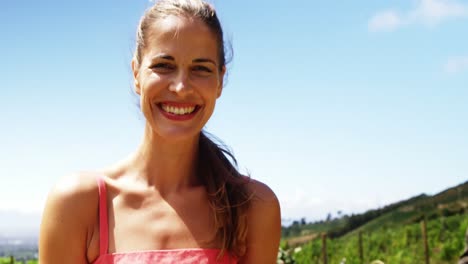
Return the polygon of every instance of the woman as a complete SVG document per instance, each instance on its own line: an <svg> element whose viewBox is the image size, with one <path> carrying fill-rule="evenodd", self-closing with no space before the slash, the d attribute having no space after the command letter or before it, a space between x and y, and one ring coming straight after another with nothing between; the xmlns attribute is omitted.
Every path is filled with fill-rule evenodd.
<svg viewBox="0 0 468 264"><path fill-rule="evenodd" d="M39 261L44 264L67 263L276 263L281 229L279 204L274 194L266 185L241 175L226 156L235 161L231 154L214 143L202 129L212 114L217 100L222 93L226 65L222 29L214 9L208 4L199 0L160 0L142 16L137 33L136 49L132 63L135 93L140 96L140 107L146 121L142 143L128 159L99 172L81 173L67 177L60 181L50 193L44 210L39 243Z"/></svg>

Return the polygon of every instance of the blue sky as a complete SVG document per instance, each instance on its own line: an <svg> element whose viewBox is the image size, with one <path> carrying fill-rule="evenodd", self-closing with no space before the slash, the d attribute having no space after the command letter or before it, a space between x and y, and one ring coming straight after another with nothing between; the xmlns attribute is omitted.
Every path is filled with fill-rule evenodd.
<svg viewBox="0 0 468 264"><path fill-rule="evenodd" d="M252 177L267 183L277 194L281 202L283 218L321 219L340 210L346 213L360 212L423 193L433 194L468 180L468 1L442 0L333 2L313 1L245 0L227 1L215 0L215 5L234 50L227 85L207 128L233 149L243 171L249 171ZM76 171L99 169L123 158L136 148L141 138L144 123L131 93L130 62L134 45L134 33L140 16L151 3L147 1L102 0L68 1L46 0L42 1L3 1L0 5L0 77L1 81L0 112L0 209L40 213L49 189L62 176Z"/></svg>

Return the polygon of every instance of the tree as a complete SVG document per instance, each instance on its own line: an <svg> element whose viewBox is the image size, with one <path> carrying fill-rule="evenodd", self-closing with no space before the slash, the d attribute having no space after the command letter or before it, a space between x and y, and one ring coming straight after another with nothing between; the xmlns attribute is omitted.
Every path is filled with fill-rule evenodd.
<svg viewBox="0 0 468 264"><path fill-rule="evenodd" d="M301 218L301 225L306 225L307 223L306 224L306 220L303 216L303 218Z"/></svg>
<svg viewBox="0 0 468 264"><path fill-rule="evenodd" d="M332 218L332 214L330 213L327 214L326 222L330 222Z"/></svg>

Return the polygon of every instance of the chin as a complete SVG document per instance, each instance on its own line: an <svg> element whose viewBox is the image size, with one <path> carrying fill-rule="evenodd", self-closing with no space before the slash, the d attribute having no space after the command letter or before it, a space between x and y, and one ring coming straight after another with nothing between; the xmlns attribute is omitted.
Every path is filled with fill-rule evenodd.
<svg viewBox="0 0 468 264"><path fill-rule="evenodd" d="M162 128L154 129L153 131L157 133L160 137L166 140L173 141L184 141L193 139L199 136L201 129L173 127L171 128Z"/></svg>

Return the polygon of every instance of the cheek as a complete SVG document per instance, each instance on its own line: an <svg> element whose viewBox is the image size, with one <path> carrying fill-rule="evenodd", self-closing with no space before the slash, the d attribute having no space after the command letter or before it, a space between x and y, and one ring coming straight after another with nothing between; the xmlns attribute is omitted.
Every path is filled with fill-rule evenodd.
<svg viewBox="0 0 468 264"><path fill-rule="evenodd" d="M143 95L143 96L140 97L140 109L143 114L147 120L151 119L153 107L151 103L150 101L149 103L149 97Z"/></svg>
<svg viewBox="0 0 468 264"><path fill-rule="evenodd" d="M163 80L157 76L147 76L141 84L141 88L140 101L141 110L147 118L151 118L153 109L154 108L153 101L159 90L160 91L161 89Z"/></svg>
<svg viewBox="0 0 468 264"><path fill-rule="evenodd" d="M194 83L197 87L200 87L200 91L206 95L204 96L216 97L214 98L218 97L219 89L219 82L217 78L199 78L201 79L197 79Z"/></svg>
<svg viewBox="0 0 468 264"><path fill-rule="evenodd" d="M141 89L142 96L147 97L151 97L158 93L161 89L162 88L166 87L167 80L156 75L152 75L154 76L147 77L144 82Z"/></svg>

